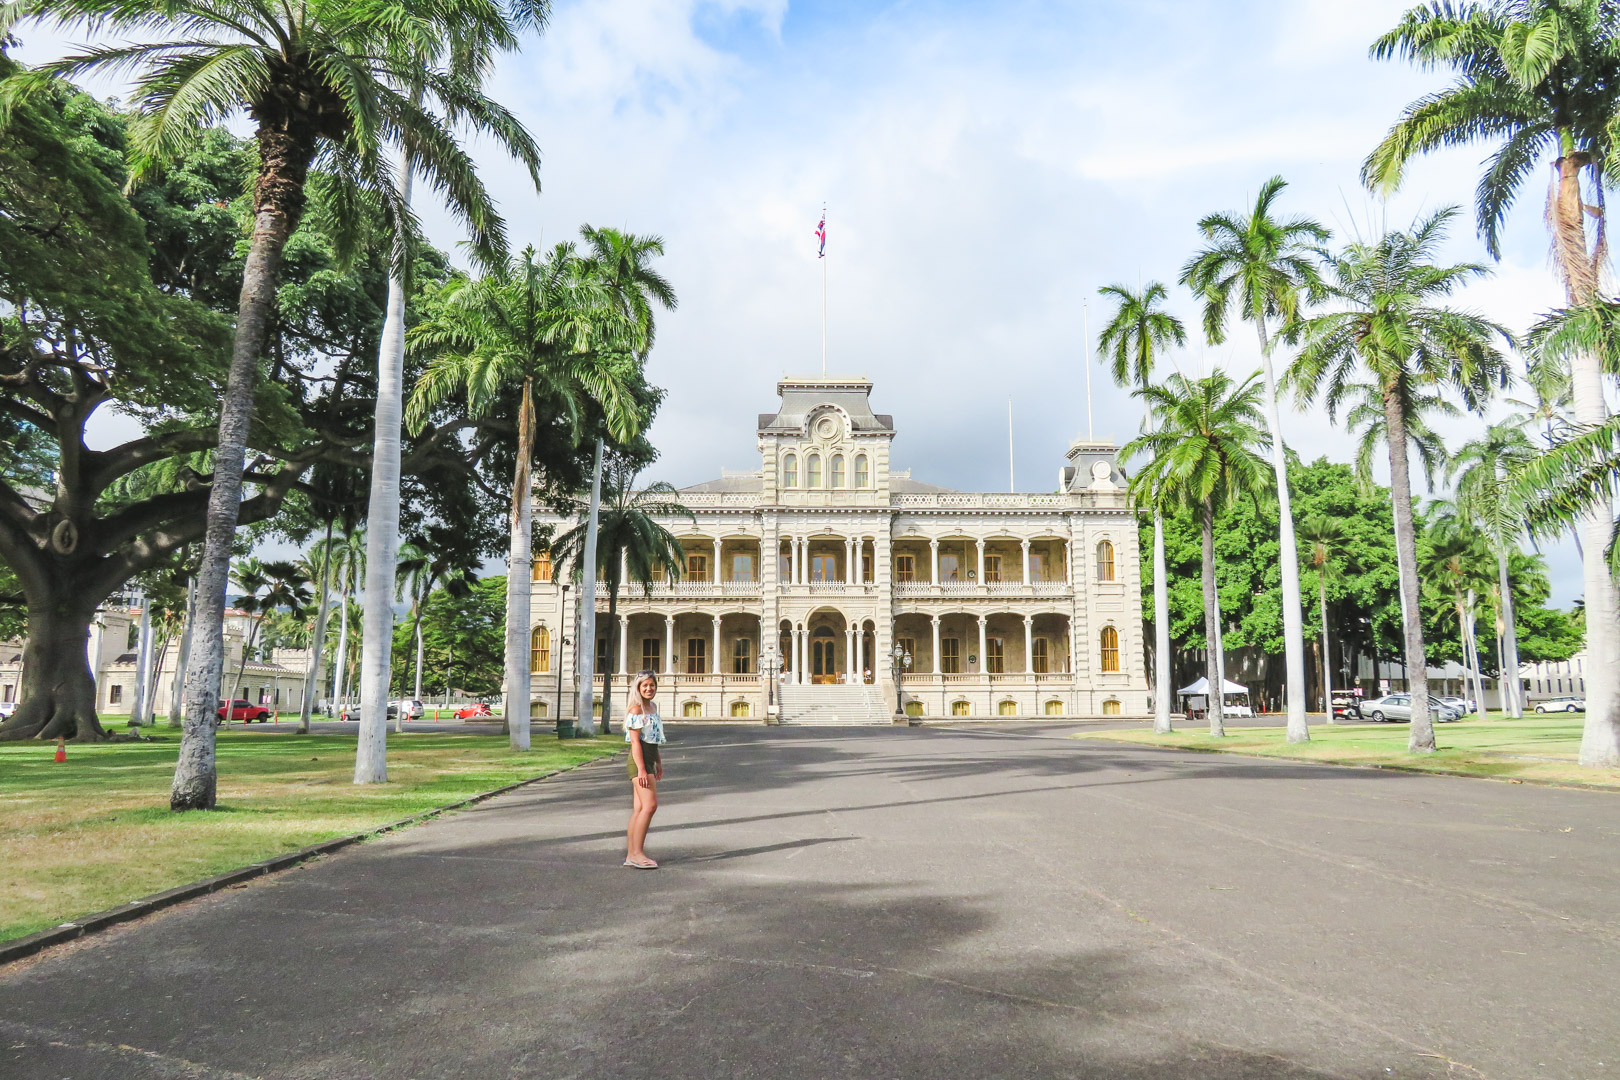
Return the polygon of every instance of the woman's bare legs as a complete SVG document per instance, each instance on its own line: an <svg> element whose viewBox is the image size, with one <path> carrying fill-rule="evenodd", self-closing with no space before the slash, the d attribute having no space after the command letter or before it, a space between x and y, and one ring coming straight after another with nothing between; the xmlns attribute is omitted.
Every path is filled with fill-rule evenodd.
<svg viewBox="0 0 1620 1080"><path fill-rule="evenodd" d="M646 787L642 787L636 779L632 779L633 807L627 832L628 850L627 859L636 862L653 862L644 853L644 844L652 818L657 808L657 781L649 775Z"/></svg>

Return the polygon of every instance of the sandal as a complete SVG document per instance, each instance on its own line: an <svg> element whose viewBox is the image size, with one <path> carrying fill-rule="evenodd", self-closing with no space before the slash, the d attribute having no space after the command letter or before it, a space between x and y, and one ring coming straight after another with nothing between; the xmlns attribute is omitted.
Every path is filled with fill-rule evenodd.
<svg viewBox="0 0 1620 1080"><path fill-rule="evenodd" d="M651 860L640 862L632 860L627 858L622 865L637 869L650 870L657 869L659 864Z"/></svg>

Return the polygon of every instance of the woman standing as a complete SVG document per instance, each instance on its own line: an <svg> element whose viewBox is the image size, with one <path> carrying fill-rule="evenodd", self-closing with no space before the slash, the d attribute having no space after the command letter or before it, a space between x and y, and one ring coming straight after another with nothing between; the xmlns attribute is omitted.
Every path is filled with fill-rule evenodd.
<svg viewBox="0 0 1620 1080"><path fill-rule="evenodd" d="M663 777L659 750L666 740L655 700L657 682L653 672L644 669L635 678L629 691L625 721L625 738L630 747L628 769L632 784L633 806L628 828L628 848L625 866L641 869L656 869L659 865L644 853L644 844L651 820L657 809L657 782Z"/></svg>

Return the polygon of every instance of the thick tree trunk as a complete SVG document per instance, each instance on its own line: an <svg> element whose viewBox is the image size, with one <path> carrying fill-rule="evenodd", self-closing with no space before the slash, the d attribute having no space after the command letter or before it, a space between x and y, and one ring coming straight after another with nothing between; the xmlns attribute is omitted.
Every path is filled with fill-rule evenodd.
<svg viewBox="0 0 1620 1080"><path fill-rule="evenodd" d="M1154 732L1163 734L1173 731L1171 716L1172 694L1168 591L1163 518L1161 513L1154 512L1154 570L1155 666L1155 709Z"/></svg>
<svg viewBox="0 0 1620 1080"><path fill-rule="evenodd" d="M1412 713L1409 734L1409 752L1432 753L1436 748L1426 677L1426 661L1422 630L1415 541L1416 537L1409 472L1406 421L1396 388L1384 387L1383 401L1386 420L1397 555L1401 568L1400 585L1403 602L1404 659Z"/></svg>
<svg viewBox="0 0 1620 1080"><path fill-rule="evenodd" d="M309 734L314 701L317 691L320 661L324 651L325 633L330 604L333 521L329 519L323 544L322 567L317 585L319 592L316 620L311 632L310 647L311 655L306 668L303 698L300 711L299 734Z"/></svg>
<svg viewBox="0 0 1620 1080"><path fill-rule="evenodd" d="M1295 530L1292 517L1285 448L1280 425L1280 415L1268 337L1264 321L1257 322L1260 343L1265 393L1265 415L1271 438L1271 456L1278 497L1280 550L1279 554L1285 648L1286 741L1290 743L1309 741L1305 679L1303 608Z"/></svg>
<svg viewBox="0 0 1620 1080"><path fill-rule="evenodd" d="M63 601L29 606L28 633L24 646L17 710L0 725L0 741L36 738L50 740L61 738L79 742L104 741L110 736L100 725L96 711L96 686L88 655L90 625L96 611L96 604Z"/></svg>
<svg viewBox="0 0 1620 1080"><path fill-rule="evenodd" d="M1213 535L1213 509L1207 501L1202 508L1202 584L1204 604L1206 648L1206 677L1209 683L1208 706L1209 734L1216 737L1224 737L1223 712L1223 685L1221 668L1219 636L1216 611L1215 561Z"/></svg>
<svg viewBox="0 0 1620 1080"><path fill-rule="evenodd" d="M183 709L183 693L187 662L195 624L196 606L196 577L189 577L183 627L177 652L175 673L171 691L171 700L168 727L177 728L182 727Z"/></svg>
<svg viewBox="0 0 1620 1080"><path fill-rule="evenodd" d="M525 379L520 404L518 442L512 494L506 599L504 719L512 749L527 751L531 744L531 704L530 635L532 580L532 482L531 465L535 433L535 421L531 379Z"/></svg>
<svg viewBox="0 0 1620 1080"><path fill-rule="evenodd" d="M223 617L231 552L239 514L246 446L253 415L254 390L275 299L283 249L304 207L304 184L315 150L313 141L286 128L262 125L257 134L261 166L255 190L255 220L244 270L231 361L220 416L203 551L198 576L198 620L188 664L184 726L171 797L172 810L213 809L216 800L215 735L217 724L217 695L224 664Z"/></svg>
<svg viewBox="0 0 1620 1080"><path fill-rule="evenodd" d="M602 734L612 734L610 715L614 709L612 691L613 677L617 665L618 617L617 607L618 593L621 584L616 573L609 571L609 584L608 629L606 637L606 662L603 674L604 682L602 716ZM720 661L717 655L714 660L714 671L720 673ZM718 567L714 573L718 581ZM616 558L612 565L618 565Z"/></svg>
<svg viewBox="0 0 1620 1080"><path fill-rule="evenodd" d="M603 442L599 439L596 445L592 484L582 565L583 577L581 592L579 651L580 660L579 715L576 721L577 729L583 736L592 737L596 734L593 716L595 641L595 601L597 568L598 522L603 451ZM604 698L604 715L609 705Z"/></svg>
<svg viewBox="0 0 1620 1080"><path fill-rule="evenodd" d="M362 641L361 716L354 777L355 784L386 782L387 703L390 695L393 636L393 602L398 558L402 412L404 395L405 273L407 236L402 228L396 229L394 257L389 279L386 315L380 344L371 485L367 523L367 561ZM413 172L410 151L402 151L398 184L402 205L410 204Z"/></svg>
<svg viewBox="0 0 1620 1080"><path fill-rule="evenodd" d="M1504 654L1503 677L1512 687L1511 702L1507 707L1509 716L1515 718L1523 717L1524 705L1516 634L1515 619L1509 566L1508 551L1497 552L1499 588L1502 598L1502 616L1503 628L1500 637Z"/></svg>
<svg viewBox="0 0 1620 1080"><path fill-rule="evenodd" d="M1336 723L1332 700L1331 660L1330 647L1328 614L1325 596L1325 580L1319 576L1319 606L1322 634L1322 681L1324 706L1328 724Z"/></svg>

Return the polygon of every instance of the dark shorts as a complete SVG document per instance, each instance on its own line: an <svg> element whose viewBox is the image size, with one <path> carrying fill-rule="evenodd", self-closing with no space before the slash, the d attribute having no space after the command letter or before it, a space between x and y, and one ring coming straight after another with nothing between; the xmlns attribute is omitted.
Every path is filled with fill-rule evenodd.
<svg viewBox="0 0 1620 1080"><path fill-rule="evenodd" d="M660 760L658 744L642 742L643 757L648 775L656 777L658 767ZM628 775L632 780L639 775L633 749L628 759Z"/></svg>

